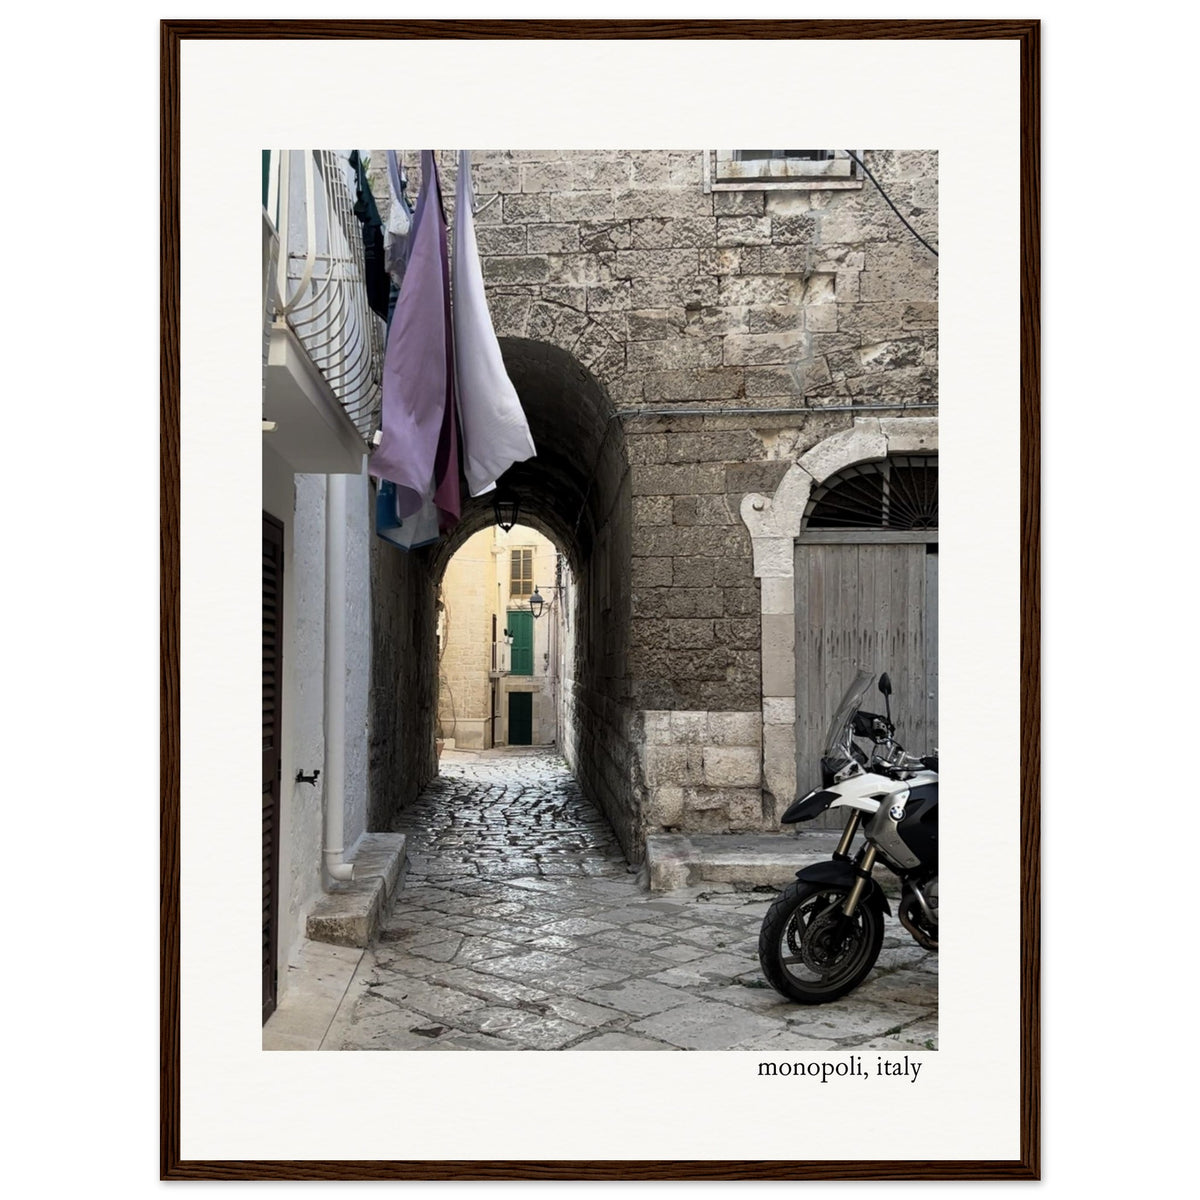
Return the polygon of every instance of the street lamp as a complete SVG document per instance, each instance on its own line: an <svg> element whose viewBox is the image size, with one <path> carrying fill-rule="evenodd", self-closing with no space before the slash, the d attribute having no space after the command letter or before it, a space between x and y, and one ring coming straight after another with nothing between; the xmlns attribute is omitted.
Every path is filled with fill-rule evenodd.
<svg viewBox="0 0 1200 1200"><path fill-rule="evenodd" d="M529 604L534 620L542 614L545 602L535 584L533 593L530 597ZM556 557L556 578L558 582L554 585L548 585L548 590L559 592L566 590L562 583L562 556L560 552Z"/></svg>
<svg viewBox="0 0 1200 1200"><path fill-rule="evenodd" d="M535 590L529 599L529 606L535 620L542 615L545 603L544 599L535 586ZM561 585L548 585L548 590L557 592L565 590Z"/></svg>
<svg viewBox="0 0 1200 1200"><path fill-rule="evenodd" d="M508 532L516 524L520 510L520 499L515 493L506 491L502 493L498 491L493 502L493 509L496 522L503 531Z"/></svg>

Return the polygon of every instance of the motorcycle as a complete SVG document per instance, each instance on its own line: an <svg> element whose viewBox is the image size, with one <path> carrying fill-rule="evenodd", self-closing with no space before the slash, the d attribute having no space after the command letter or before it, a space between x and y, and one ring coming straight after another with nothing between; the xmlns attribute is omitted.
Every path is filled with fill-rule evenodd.
<svg viewBox="0 0 1200 1200"><path fill-rule="evenodd" d="M830 809L846 809L846 823L832 859L797 871L796 881L782 891L765 916L759 939L759 959L767 981L783 996L803 1004L823 1004L848 994L868 976L881 951L885 913L891 917L891 906L872 870L881 863L901 881L898 920L921 947L938 950L938 754L911 756L895 741L890 709L891 680L884 672L878 685L885 702L885 715L866 712L861 706L874 674L860 670L834 713L821 757L822 785L794 802L780 818L785 825L811 820ZM853 857L850 849L860 827L865 837ZM869 753L854 738L871 740Z"/></svg>

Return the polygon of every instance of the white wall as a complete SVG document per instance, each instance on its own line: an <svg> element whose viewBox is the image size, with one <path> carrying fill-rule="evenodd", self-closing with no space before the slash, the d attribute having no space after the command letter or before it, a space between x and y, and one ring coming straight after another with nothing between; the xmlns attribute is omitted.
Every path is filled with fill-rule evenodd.
<svg viewBox="0 0 1200 1200"><path fill-rule="evenodd" d="M263 509L284 523L284 614L281 767L279 950L279 995L286 989L287 964L302 940L308 912L323 893L321 873L325 771L324 734L325 475L297 475L265 445L263 456ZM346 762L344 833L347 852L365 832L368 758L367 729L370 653L368 484L364 476L350 479L347 500L347 665ZM323 774L317 786L294 782L298 771L308 775L319 768Z"/></svg>
<svg viewBox="0 0 1200 1200"><path fill-rule="evenodd" d="M369 516L370 492L366 471L347 480L346 606L346 761L344 836L345 846L348 852L366 831L369 755L369 712L371 640L369 539L372 535Z"/></svg>

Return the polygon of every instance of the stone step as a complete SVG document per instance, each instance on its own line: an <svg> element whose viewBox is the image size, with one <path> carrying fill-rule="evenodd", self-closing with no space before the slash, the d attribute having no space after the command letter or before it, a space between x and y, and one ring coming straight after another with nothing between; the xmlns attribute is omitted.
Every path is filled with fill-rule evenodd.
<svg viewBox="0 0 1200 1200"><path fill-rule="evenodd" d="M693 834L649 835L645 844L650 890L658 892L707 883L782 887L790 883L801 868L829 859L838 843L840 832L836 830L814 830L795 833ZM878 874L885 891L890 891L891 876L881 870Z"/></svg>
<svg viewBox="0 0 1200 1200"><path fill-rule="evenodd" d="M406 835L395 833L371 833L363 836L349 858L355 868L355 879L347 882L332 882L330 889L307 916L306 933L309 940L343 946L364 947L369 944L401 885L407 868Z"/></svg>

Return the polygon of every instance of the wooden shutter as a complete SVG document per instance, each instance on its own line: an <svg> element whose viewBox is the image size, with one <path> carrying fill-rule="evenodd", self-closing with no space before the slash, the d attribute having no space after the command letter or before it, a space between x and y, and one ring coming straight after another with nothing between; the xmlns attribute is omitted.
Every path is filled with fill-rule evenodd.
<svg viewBox="0 0 1200 1200"><path fill-rule="evenodd" d="M533 621L532 612L515 610L507 614L508 628L513 637L512 638L510 675L533 675Z"/></svg>
<svg viewBox="0 0 1200 1200"><path fill-rule="evenodd" d="M533 548L515 548L510 553L510 596L527 596L532 595L534 589L533 572Z"/></svg>
<svg viewBox="0 0 1200 1200"><path fill-rule="evenodd" d="M282 655L283 527L278 521L263 513L262 667L263 677L262 737L263 760L262 835L263 877L262 889L263 919L263 1022L274 1012L277 999L278 903L281 709L282 675Z"/></svg>

